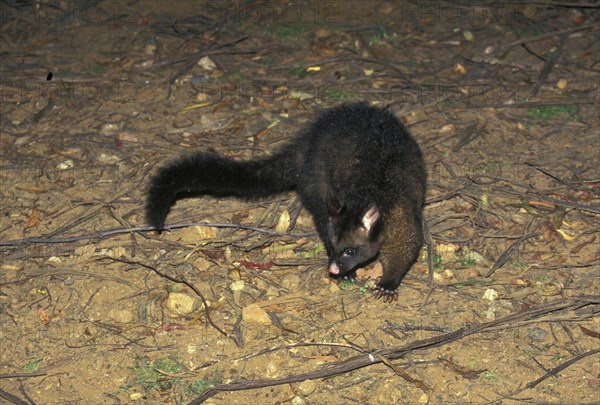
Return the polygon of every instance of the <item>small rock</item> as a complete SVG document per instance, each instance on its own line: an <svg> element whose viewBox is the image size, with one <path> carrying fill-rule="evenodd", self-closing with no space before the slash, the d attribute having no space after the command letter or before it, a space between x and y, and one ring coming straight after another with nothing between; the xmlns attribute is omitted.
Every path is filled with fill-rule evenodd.
<svg viewBox="0 0 600 405"><path fill-rule="evenodd" d="M175 314L180 316L189 314L197 310L200 306L200 302L197 297L192 297L185 293L175 292L170 292L166 302L166 306L169 310Z"/></svg>
<svg viewBox="0 0 600 405"><path fill-rule="evenodd" d="M216 64L214 62L210 57L206 56L204 56L197 62L198 66L199 66L208 71L211 71L217 68Z"/></svg>
<svg viewBox="0 0 600 405"><path fill-rule="evenodd" d="M107 123L103 125L100 131L101 134L104 135L112 135L116 133L119 129L118 125L111 123Z"/></svg>
<svg viewBox="0 0 600 405"><path fill-rule="evenodd" d="M460 245L453 243L449 243L447 244L437 244L436 250L437 254L441 256L442 262L447 262L452 261L456 259L456 252L460 249Z"/></svg>
<svg viewBox="0 0 600 405"><path fill-rule="evenodd" d="M442 274L443 274L443 277L447 279L451 279L454 278L455 274L454 273L451 269L445 269Z"/></svg>
<svg viewBox="0 0 600 405"><path fill-rule="evenodd" d="M57 165L57 169L62 170L66 170L74 168L75 165L74 164L73 160L69 159L67 159Z"/></svg>
<svg viewBox="0 0 600 405"><path fill-rule="evenodd" d="M121 323L129 323L133 321L133 315L130 310L112 308L109 313L109 317L115 321Z"/></svg>
<svg viewBox="0 0 600 405"><path fill-rule="evenodd" d="M495 302L491 302L488 308L484 311L484 315L486 319L492 321L496 319L496 307Z"/></svg>
<svg viewBox="0 0 600 405"><path fill-rule="evenodd" d="M279 368L276 363L272 362L268 362L265 368L267 377L271 378L275 378L279 376L278 375Z"/></svg>
<svg viewBox="0 0 600 405"><path fill-rule="evenodd" d="M498 297L498 292L495 290L490 288L485 291L482 297L483 298L488 300L491 302L497 299Z"/></svg>
<svg viewBox="0 0 600 405"><path fill-rule="evenodd" d="M263 325L271 325L271 320L269 316L259 305L255 304L251 304L243 308L242 313L244 321L249 323L253 323Z"/></svg>
<svg viewBox="0 0 600 405"><path fill-rule="evenodd" d="M316 383L312 380L307 380L300 382L297 387L299 393L300 392L303 396L307 396L311 394L315 391L316 387Z"/></svg>
<svg viewBox="0 0 600 405"><path fill-rule="evenodd" d="M240 281L236 281L230 284L230 289L233 291L240 291L244 290L245 286L245 284L243 280L238 280Z"/></svg>
<svg viewBox="0 0 600 405"><path fill-rule="evenodd" d="M545 340L548 334L546 331L540 328L535 327L531 327L527 329L528 333L528 335L531 339L541 341Z"/></svg>
<svg viewBox="0 0 600 405"><path fill-rule="evenodd" d="M305 405L307 404L306 400L302 397L300 396L296 396L292 399L291 403L294 405Z"/></svg>

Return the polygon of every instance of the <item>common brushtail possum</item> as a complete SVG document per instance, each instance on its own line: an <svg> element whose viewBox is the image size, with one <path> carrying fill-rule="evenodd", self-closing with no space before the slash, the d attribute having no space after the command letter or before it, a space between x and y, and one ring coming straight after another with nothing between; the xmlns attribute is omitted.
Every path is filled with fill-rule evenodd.
<svg viewBox="0 0 600 405"><path fill-rule="evenodd" d="M324 243L329 257L328 271L333 278L354 276L356 269L362 267L378 258L383 266L383 275L376 285L376 296L390 303L398 298L397 289L403 277L418 258L423 241L422 216L426 182L426 168L420 149L407 130L391 112L362 103L340 105L325 111L292 141L270 156L246 161L237 161L209 152L199 152L179 159L164 167L151 179L146 208L147 222L161 232L171 205L180 197L192 195L232 196L243 198L259 198L293 190L299 194L303 206L312 214L317 231Z"/></svg>

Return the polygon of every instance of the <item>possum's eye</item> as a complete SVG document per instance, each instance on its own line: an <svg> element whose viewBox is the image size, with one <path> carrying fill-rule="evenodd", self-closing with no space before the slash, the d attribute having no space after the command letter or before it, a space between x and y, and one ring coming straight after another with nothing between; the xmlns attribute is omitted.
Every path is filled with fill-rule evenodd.
<svg viewBox="0 0 600 405"><path fill-rule="evenodd" d="M352 248L348 248L344 250L343 254L344 256L351 257L355 255L356 253L356 249Z"/></svg>

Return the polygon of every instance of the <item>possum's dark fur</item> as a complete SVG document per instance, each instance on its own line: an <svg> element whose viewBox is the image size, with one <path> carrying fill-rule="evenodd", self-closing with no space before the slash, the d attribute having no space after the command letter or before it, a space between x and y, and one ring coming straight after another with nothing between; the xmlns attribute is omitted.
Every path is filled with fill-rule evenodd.
<svg viewBox="0 0 600 405"><path fill-rule="evenodd" d="M151 181L146 208L147 221L159 231L163 229L165 219L171 206L180 197L190 195L233 196L243 198L259 198L293 190L299 194L304 207L312 214L316 227L329 255L329 273L335 277L353 276L355 270L379 258L383 267L383 275L377 284L377 296L389 301L397 299L397 287L418 256L423 242L422 214L426 182L426 169L420 149L407 130L391 112L362 103L342 105L325 111L292 141L269 157L246 161L235 161L213 153L200 152L177 160L161 169Z"/></svg>

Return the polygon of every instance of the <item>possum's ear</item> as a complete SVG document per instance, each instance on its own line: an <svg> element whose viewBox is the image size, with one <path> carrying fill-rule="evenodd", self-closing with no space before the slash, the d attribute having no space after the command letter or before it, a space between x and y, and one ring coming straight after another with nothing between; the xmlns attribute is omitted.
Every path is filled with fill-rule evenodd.
<svg viewBox="0 0 600 405"><path fill-rule="evenodd" d="M333 194L330 190L328 192L326 200L329 213L332 216L336 216L342 213L344 207Z"/></svg>
<svg viewBox="0 0 600 405"><path fill-rule="evenodd" d="M380 217L380 211L375 203L371 203L367 208L362 218L362 226L368 231L370 231Z"/></svg>

